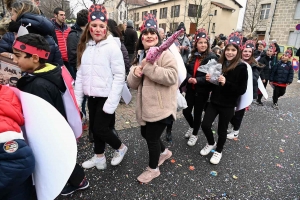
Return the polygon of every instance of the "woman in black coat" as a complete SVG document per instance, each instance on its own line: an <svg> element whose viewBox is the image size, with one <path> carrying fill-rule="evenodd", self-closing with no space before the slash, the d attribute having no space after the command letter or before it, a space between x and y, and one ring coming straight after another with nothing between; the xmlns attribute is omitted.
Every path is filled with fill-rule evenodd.
<svg viewBox="0 0 300 200"><path fill-rule="evenodd" d="M257 99L258 85L258 81L260 73L264 66L260 64L256 61L254 57L255 43L254 41L248 40L243 47L242 54L241 56L243 61L247 63L251 66L252 71L253 89L253 99ZM240 127L244 116L245 110L245 108L238 111L236 111L233 117L230 122L232 125L232 129L229 129L227 136L227 139L234 139L238 137Z"/></svg>
<svg viewBox="0 0 300 200"><path fill-rule="evenodd" d="M47 61L49 63L61 65L62 67L63 63L60 50L54 40L49 34L51 34L53 30L53 25L48 19L41 15L38 8L30 2L26 1L27 2L16 2L12 4L12 20L9 24L8 30L10 31L3 35L2 39L0 41L0 51L1 55L12 59L12 46L16 35L21 25L27 27L28 33L35 33L43 36L50 45L50 54Z"/></svg>
<svg viewBox="0 0 300 200"><path fill-rule="evenodd" d="M209 97L209 94L212 88L213 84L209 82L205 79L206 74L197 70L199 66L207 64L211 60L217 60L216 55L210 51L209 37L208 36L205 29L201 28L195 34L195 44L191 53L191 56L186 65L187 71L187 79L186 77L187 85L187 89L185 97L187 102L188 107L183 110L183 114L189 125L189 128L184 137L189 139L187 143L189 146L193 146L196 144L198 137L197 135L201 124L202 112ZM195 113L192 115L192 111Z"/></svg>

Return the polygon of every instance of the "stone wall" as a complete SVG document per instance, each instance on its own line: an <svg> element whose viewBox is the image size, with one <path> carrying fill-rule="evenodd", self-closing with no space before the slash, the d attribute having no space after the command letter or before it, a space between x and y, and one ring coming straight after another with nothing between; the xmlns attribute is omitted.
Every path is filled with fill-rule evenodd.
<svg viewBox="0 0 300 200"><path fill-rule="evenodd" d="M295 26L300 23L300 19L296 20L294 19L295 11L297 3L298 0L277 0L277 3L275 12L271 29L270 36L270 40L275 39L277 40L277 43L282 44L287 44L288 42L290 32L295 30Z"/></svg>

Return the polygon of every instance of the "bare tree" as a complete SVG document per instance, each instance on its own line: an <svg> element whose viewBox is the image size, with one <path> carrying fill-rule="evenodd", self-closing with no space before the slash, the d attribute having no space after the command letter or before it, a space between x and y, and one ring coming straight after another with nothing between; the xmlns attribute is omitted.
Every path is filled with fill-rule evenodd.
<svg viewBox="0 0 300 200"><path fill-rule="evenodd" d="M42 1L40 7L44 15L49 18L53 18L54 12L53 14L54 9L58 7L62 8L65 12L66 14L66 18L68 19L74 17L73 11L74 13L74 9L78 4L78 2L75 6L71 7L70 5L70 1L64 0L52 0L50 1Z"/></svg>
<svg viewBox="0 0 300 200"><path fill-rule="evenodd" d="M253 36L254 33L257 29L266 25L266 20L261 19L261 7L260 0L248 0L244 16L243 27L243 31L250 36Z"/></svg>
<svg viewBox="0 0 300 200"><path fill-rule="evenodd" d="M187 15L188 15L191 22L191 23L195 23L196 27L196 28L204 26L207 22L208 17L211 11L211 6L210 0L189 0L188 3L187 8L188 6L188 11Z"/></svg>

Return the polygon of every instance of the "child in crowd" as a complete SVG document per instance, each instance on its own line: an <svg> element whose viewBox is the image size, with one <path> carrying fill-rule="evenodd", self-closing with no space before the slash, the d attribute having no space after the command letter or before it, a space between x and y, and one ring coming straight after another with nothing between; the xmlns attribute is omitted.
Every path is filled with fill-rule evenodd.
<svg viewBox="0 0 300 200"><path fill-rule="evenodd" d="M270 72L272 68L277 62L276 55L275 57L276 51L276 46L275 48L274 44L270 44L266 54L261 55L259 59L258 60L259 63L265 66L261 71L260 76L264 86L266 88L267 85L269 80ZM259 90L258 92L258 96L256 101L258 105L263 106L262 99L262 94Z"/></svg>
<svg viewBox="0 0 300 200"><path fill-rule="evenodd" d="M211 60L216 60L218 59L214 53L210 52L210 48L209 37L205 29L201 28L196 31L195 36L195 45L192 50L191 55L186 65L187 71L187 89L186 93L185 98L187 102L187 108L183 110L183 114L189 125L189 128L185 135L185 138L189 139L187 143L190 146L194 146L198 139L198 132L200 128L201 123L202 113L209 97L209 94L213 88L213 84L209 82L205 79L206 74L197 70L199 66L207 64ZM193 115L191 114L193 110Z"/></svg>
<svg viewBox="0 0 300 200"><path fill-rule="evenodd" d="M36 34L28 34L21 36L17 37L15 43L13 44L14 60L22 71L25 73L19 80L17 83L17 87L22 91L35 95L43 99L49 103L53 106L66 118L66 113L62 97L62 93L66 92L66 88L61 74L61 68L58 64L57 66L47 63L46 62L48 55L49 57L50 50L49 45L45 39L41 36ZM61 194L64 195L68 195L78 190L84 189L89 186L89 182L86 180L84 171L77 163L69 179L68 183L63 190Z"/></svg>
<svg viewBox="0 0 300 200"><path fill-rule="evenodd" d="M241 61L241 55L242 37L240 33L235 32L230 35L224 50L221 57L219 61L222 65L222 75L220 75L218 80L219 84L213 88L211 93L210 102L208 106L201 126L204 133L206 137L208 142L204 148L199 153L204 156L209 154L214 148L216 150L210 160L211 164L218 164L222 157L222 152L227 136L227 131L228 125L230 121L234 115L234 110L237 105L237 102L240 96L246 93L248 76L247 67L245 63ZM211 128L213 123L215 119L219 114L218 131L218 141L219 142L215 143L214 136ZM209 81L210 79L210 74L206 74L206 80Z"/></svg>
<svg viewBox="0 0 300 200"><path fill-rule="evenodd" d="M260 64L255 60L254 55L255 46L255 41L249 40L247 40L243 46L242 51L242 60L250 65L252 70L253 91L253 99L257 99L258 85L258 81L260 73L260 72L264 66ZM237 138L239 134L239 130L245 113L246 108L243 108L243 109L236 111L233 117L230 122L232 125L232 129L229 129L227 136L227 139L233 139ZM250 78L252 77L247 77Z"/></svg>
<svg viewBox="0 0 300 200"><path fill-rule="evenodd" d="M32 183L32 179L31 174L33 173L35 166L35 159L32 151L25 141L20 126L24 126L24 120L21 103L12 90L6 86L0 84L0 200L16 199L29 200L31 199Z"/></svg>
<svg viewBox="0 0 300 200"><path fill-rule="evenodd" d="M257 47L255 51L254 52L254 58L259 59L259 57L267 53L266 52L264 49L266 48L266 42L263 40L259 40L257 44L256 45Z"/></svg>
<svg viewBox="0 0 300 200"><path fill-rule="evenodd" d="M163 52L154 64L147 62L145 58L150 47L160 46L161 42L157 28L157 21L154 15L148 13L147 15L143 16L144 21L141 29L141 33L136 46L136 55L127 79L130 88L138 90L137 95L136 117L138 122L141 126L141 134L145 139L147 143L149 155L149 167L136 179L143 183L147 183L160 175L159 166L163 164L165 160L170 158L172 156L172 152L165 147L160 138L166 126L176 119L177 101L178 74L177 63L171 52L167 50Z"/></svg>
<svg viewBox="0 0 300 200"><path fill-rule="evenodd" d="M94 156L82 164L83 168L90 168L95 167L100 170L106 169L105 144L109 144L115 151L114 155L111 161L111 165L115 166L120 164L124 157L128 149L112 131L115 123L115 112L120 100L123 87L125 83L125 69L123 57L121 50L121 46L114 40L113 36L109 33L107 13L104 5L92 5L89 10L88 23L81 37L77 50L77 60L78 68L75 86L75 94L78 105L81 105L84 95L88 95L89 123L90 129L93 134L94 144Z"/></svg>
<svg viewBox="0 0 300 200"><path fill-rule="evenodd" d="M273 96L273 103L272 107L275 109L279 109L278 104L278 98L284 95L286 91L286 87L292 83L294 74L293 66L289 60L292 56L292 51L288 49L282 56L280 60L277 64L275 64L271 70L270 79L270 85L274 85Z"/></svg>

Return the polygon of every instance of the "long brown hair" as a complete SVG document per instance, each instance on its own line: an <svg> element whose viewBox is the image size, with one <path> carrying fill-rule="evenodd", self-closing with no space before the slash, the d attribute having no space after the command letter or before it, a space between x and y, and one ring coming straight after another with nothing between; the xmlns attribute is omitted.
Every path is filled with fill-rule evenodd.
<svg viewBox="0 0 300 200"><path fill-rule="evenodd" d="M194 61L195 55L195 53L198 52L197 46L197 42L199 41L195 42L195 43L191 52L191 55L187 63L188 65L193 59ZM202 52L200 58L201 60L205 59L205 57L209 54L210 50L210 44L209 40L207 40L207 44L208 46L205 52L203 54Z"/></svg>
<svg viewBox="0 0 300 200"><path fill-rule="evenodd" d="M258 65L258 63L254 57L254 50L251 48L252 51L251 56L248 61L244 60L246 62L250 65L254 65L252 64L257 65ZM244 51L244 48L241 52L241 57L243 60L242 56L242 52Z"/></svg>
<svg viewBox="0 0 300 200"><path fill-rule="evenodd" d="M86 25L86 29L85 27L84 31L81 36L79 42L77 46L77 67L81 65L81 59L84 51L85 51L87 43L88 43L88 41L92 39L92 37L89 30L90 22ZM103 40L107 39L107 38L109 34L108 30L108 26L106 26L107 32L106 36Z"/></svg>
<svg viewBox="0 0 300 200"><path fill-rule="evenodd" d="M223 51L221 56L218 62L222 64L222 70L223 74L226 74L228 71L233 70L235 69L237 65L241 62L241 51L238 45L233 43L226 45L224 51ZM229 47L232 46L237 49L237 54L233 60L229 61L229 64L227 65L228 60L227 59L225 55L225 53L228 47Z"/></svg>

